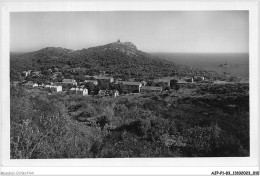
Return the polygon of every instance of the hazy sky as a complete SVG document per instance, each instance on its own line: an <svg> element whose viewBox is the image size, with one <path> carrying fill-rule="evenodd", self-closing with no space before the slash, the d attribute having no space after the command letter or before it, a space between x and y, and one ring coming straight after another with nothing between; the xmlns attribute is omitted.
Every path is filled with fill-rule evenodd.
<svg viewBox="0 0 260 176"><path fill-rule="evenodd" d="M72 49L81 49L105 44L114 42L119 38L122 42L129 41L133 43L141 50L147 52L248 52L249 48L249 28L248 11L173 11L169 12L165 11L152 12L141 12L27 12L11 13L10 32L10 42L11 51L32 51L47 47L62 47Z"/></svg>

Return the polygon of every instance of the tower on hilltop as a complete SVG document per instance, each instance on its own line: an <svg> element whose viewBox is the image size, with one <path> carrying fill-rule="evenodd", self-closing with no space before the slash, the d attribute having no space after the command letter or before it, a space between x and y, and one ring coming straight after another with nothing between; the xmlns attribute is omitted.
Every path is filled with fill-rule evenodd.
<svg viewBox="0 0 260 176"><path fill-rule="evenodd" d="M120 39L118 39L117 42L120 43Z"/></svg>

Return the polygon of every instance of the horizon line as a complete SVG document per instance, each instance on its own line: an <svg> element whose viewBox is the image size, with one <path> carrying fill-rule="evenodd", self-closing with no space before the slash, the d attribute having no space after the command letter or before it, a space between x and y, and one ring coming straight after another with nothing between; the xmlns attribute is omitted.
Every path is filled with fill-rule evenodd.
<svg viewBox="0 0 260 176"><path fill-rule="evenodd" d="M231 52L233 51L227 52L192 52L194 51L188 52L181 52L175 51L177 52L162 51L157 52L155 51L143 51L144 52L152 54L162 54L160 53L168 54L166 53L171 54L173 53L178 54L184 54L182 53L189 54L249 54L249 52ZM50 47L42 47L44 48L28 51L11 51L11 49L9 53L29 53L39 51L46 48L60 48L76 51L86 49L92 48L93 47L79 49L75 49L60 47L54 47L48 46ZM100 45L98 46L102 46L104 45ZM140 49L136 49L138 50ZM140 50L141 51L143 50Z"/></svg>

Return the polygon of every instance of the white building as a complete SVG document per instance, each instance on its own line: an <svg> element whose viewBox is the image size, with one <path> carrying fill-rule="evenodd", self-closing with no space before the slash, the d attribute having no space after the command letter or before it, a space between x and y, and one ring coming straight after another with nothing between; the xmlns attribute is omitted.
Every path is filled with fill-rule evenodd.
<svg viewBox="0 0 260 176"><path fill-rule="evenodd" d="M46 85L45 88L48 88L56 92L61 92L62 90L62 86L54 85Z"/></svg>
<svg viewBox="0 0 260 176"><path fill-rule="evenodd" d="M81 95L85 96L88 95L88 89L80 88L71 88L70 91L75 93Z"/></svg>

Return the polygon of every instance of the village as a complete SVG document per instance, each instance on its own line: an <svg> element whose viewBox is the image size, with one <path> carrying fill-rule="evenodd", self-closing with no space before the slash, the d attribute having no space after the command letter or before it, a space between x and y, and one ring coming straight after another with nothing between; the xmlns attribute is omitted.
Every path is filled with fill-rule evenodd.
<svg viewBox="0 0 260 176"><path fill-rule="evenodd" d="M147 81L142 80L133 78L126 80L120 78L116 78L112 75L106 74L106 71L100 71L99 75L81 75L81 79L77 78L71 79L71 75L67 75L58 68L54 68L43 71L36 71L30 70L24 71L20 74L22 78L20 79L23 81L12 81L12 86L21 86L33 88L39 88L43 89L48 90L50 94L54 92L68 92L84 96L91 95L107 96L116 97L122 94L137 93L141 93L158 92L170 90L178 90L179 88L194 84L199 84L201 83L206 84L218 83L217 81L207 80L203 76L185 77L162 77ZM78 74L80 69L79 68L70 70L70 73ZM48 78L46 78L46 74L48 74Z"/></svg>
<svg viewBox="0 0 260 176"><path fill-rule="evenodd" d="M251 21L252 14L256 14L253 5L245 5L240 11L236 3L230 4L222 10L215 10L210 7L215 5L209 3L210 9L198 9L195 4L147 3L90 3L80 2L79 4L65 3L52 4L40 3L39 7L33 8L36 4L32 2L15 4L9 7L5 1L3 25L7 27L3 34L2 100L3 134L3 159L9 174L8 164L17 166L13 171L26 169L29 164L39 165L46 160L49 167L55 166L58 159L60 166L64 161L75 166L100 165L123 166L132 165L138 168L142 160L154 162L153 166L181 166L190 163L194 165L194 160L211 160L202 163L213 165L211 159L227 159L232 166L241 162L233 163L233 158L255 159L256 136L250 135L256 131L256 120L259 115L256 111L259 103L255 101L257 87L256 64L252 60L256 54L253 50L256 44L251 48L251 22L256 20L255 16ZM183 158L186 161L182 163L174 162ZM69 173L80 173L76 168ZM103 173L109 173L107 167ZM35 168L35 174L41 174ZM99 169L93 168L93 173ZM83 169L88 173L90 169ZM213 171L206 171L209 175ZM230 8L235 4L235 9ZM59 6L57 10L53 6ZM62 170L66 174L68 170ZM161 173L165 173L163 168Z"/></svg>

